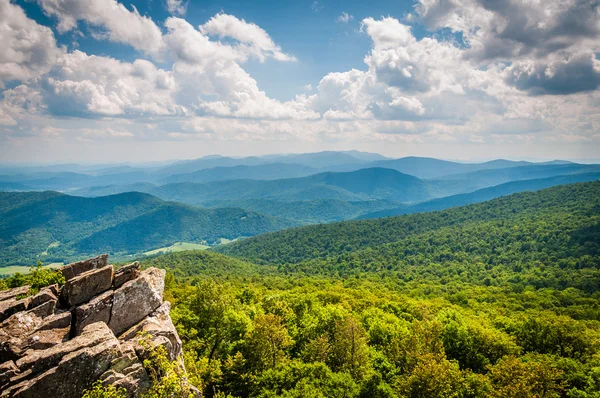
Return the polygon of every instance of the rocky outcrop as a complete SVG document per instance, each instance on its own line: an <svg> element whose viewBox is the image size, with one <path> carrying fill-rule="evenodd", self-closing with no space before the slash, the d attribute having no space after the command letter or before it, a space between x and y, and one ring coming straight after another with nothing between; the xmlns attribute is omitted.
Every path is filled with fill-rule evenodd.
<svg viewBox="0 0 600 398"><path fill-rule="evenodd" d="M108 264L108 255L67 265L60 270L67 281L61 289L56 285L45 288L33 296L27 296L29 286L0 292L0 397L78 397L97 380L125 388L132 397L140 396L150 385L150 378L143 365L148 344L139 344L142 337L152 346L163 345L171 360L182 363L181 342L169 315L170 304L163 301L165 271L153 268L141 272L139 263L132 263L115 271L112 265Z"/></svg>

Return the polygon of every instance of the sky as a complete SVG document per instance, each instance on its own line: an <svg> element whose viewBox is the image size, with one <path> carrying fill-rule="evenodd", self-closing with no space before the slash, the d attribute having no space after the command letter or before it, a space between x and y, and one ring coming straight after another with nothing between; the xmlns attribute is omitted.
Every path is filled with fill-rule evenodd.
<svg viewBox="0 0 600 398"><path fill-rule="evenodd" d="M536 160L565 159L600 160L600 3L596 0L474 0L360 1L296 0L292 1L136 0L0 0L0 163L99 163L156 161L194 158L214 154L237 156L353 149L380 153L389 157L424 156L462 160L480 160L496 158Z"/></svg>

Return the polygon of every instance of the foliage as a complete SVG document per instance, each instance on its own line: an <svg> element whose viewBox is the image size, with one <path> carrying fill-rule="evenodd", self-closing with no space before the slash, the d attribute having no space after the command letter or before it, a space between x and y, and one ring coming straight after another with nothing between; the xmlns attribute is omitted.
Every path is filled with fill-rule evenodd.
<svg viewBox="0 0 600 398"><path fill-rule="evenodd" d="M599 251L600 183L588 183L516 195L491 202L431 214L404 216L392 219L328 225L284 231L234 244L224 251L259 259L261 265L211 252L176 253L147 260L145 264L166 268L169 272L166 296L173 303L172 316L184 343L186 363L206 396L265 397L422 397L598 397L600 393L600 340Z"/></svg>
<svg viewBox="0 0 600 398"><path fill-rule="evenodd" d="M118 388L112 385L104 386L101 381L96 381L91 389L85 390L81 398L125 398L128 396L126 390L123 388Z"/></svg>
<svg viewBox="0 0 600 398"><path fill-rule="evenodd" d="M142 334L138 340L143 349L148 353L148 358L144 360L143 364L151 379L151 386L149 390L144 393L143 398L188 398L193 396L191 389L192 388L186 376L185 370L178 361L173 361L169 358L164 345L152 346L147 335Z"/></svg>
<svg viewBox="0 0 600 398"><path fill-rule="evenodd" d="M30 268L30 272L26 274L17 273L13 276L0 281L0 290L5 289L18 287L26 285L30 285L29 295L37 294L41 288L55 284L62 285L66 282L63 274L57 270L45 268L42 267L42 263L38 261L37 265Z"/></svg>

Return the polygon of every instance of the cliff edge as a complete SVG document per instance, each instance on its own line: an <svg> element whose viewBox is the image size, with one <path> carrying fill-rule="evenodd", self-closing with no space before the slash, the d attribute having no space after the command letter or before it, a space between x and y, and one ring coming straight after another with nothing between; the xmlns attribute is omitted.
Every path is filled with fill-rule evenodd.
<svg viewBox="0 0 600 398"><path fill-rule="evenodd" d="M97 381L124 388L131 397L138 397L150 387L151 380L143 364L148 355L148 350L160 345L164 347L170 360L178 362L183 367L181 341L169 315L170 303L163 301L165 271L153 267L142 272L137 262L115 270L108 262L108 254L65 266L60 269L66 281L62 287L55 285L43 288L35 296L26 296L30 288L26 286L0 292L0 397L53 397L78 398Z"/></svg>

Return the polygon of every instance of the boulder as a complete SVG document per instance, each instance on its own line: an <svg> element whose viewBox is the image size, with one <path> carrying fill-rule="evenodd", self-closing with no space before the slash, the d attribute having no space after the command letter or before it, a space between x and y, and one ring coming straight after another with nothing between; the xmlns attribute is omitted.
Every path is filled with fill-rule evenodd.
<svg viewBox="0 0 600 398"><path fill-rule="evenodd" d="M151 386L150 378L132 346L128 344L121 344L121 349L122 355L111 363L109 370L104 373L100 378L105 386L112 385L116 387L120 387L125 388L130 396L137 397Z"/></svg>
<svg viewBox="0 0 600 398"><path fill-rule="evenodd" d="M43 318L51 315L54 314L58 301L56 300L50 300L28 311L29 312L36 314L38 316Z"/></svg>
<svg viewBox="0 0 600 398"><path fill-rule="evenodd" d="M13 298L0 302L0 322L8 318L12 315L18 312L24 311L28 308L30 297L25 297L27 298L19 299Z"/></svg>
<svg viewBox="0 0 600 398"><path fill-rule="evenodd" d="M91 346L83 348L65 355L56 366L33 378L25 380L8 388L2 395L18 398L58 397L65 398L80 398L84 390L90 388L95 381L108 369L112 361L120 355L119 344L113 335L113 338ZM105 327L104 323L97 323Z"/></svg>
<svg viewBox="0 0 600 398"><path fill-rule="evenodd" d="M35 350L15 362L21 372L32 370L32 374L35 375L58 365L62 358L75 352L81 351L83 349L94 347L111 340L116 340L114 335L103 321L87 326L83 331L81 335L63 343L44 350Z"/></svg>
<svg viewBox="0 0 600 398"><path fill-rule="evenodd" d="M11 360L17 360L21 355L22 350L25 345L25 341L28 335L34 332L42 322L42 319L34 314L33 313L16 313L0 324L0 362L3 362Z"/></svg>
<svg viewBox="0 0 600 398"><path fill-rule="evenodd" d="M87 303L80 306L75 309L74 335L79 335L87 325L97 322L103 322L108 324L111 318L111 314L113 302L113 290L109 290L94 298Z"/></svg>
<svg viewBox="0 0 600 398"><path fill-rule="evenodd" d="M7 300L14 299L18 296L23 295L27 295L31 286L27 285L26 286L18 287L3 291L0 291L0 302Z"/></svg>
<svg viewBox="0 0 600 398"><path fill-rule="evenodd" d="M59 344L67 340L70 332L71 322L71 315L69 312L62 314L49 316L44 318L40 317L33 311L28 311L15 314L3 322L0 326L0 362L11 360L16 360L24 355L28 349L45 349L57 344Z"/></svg>
<svg viewBox="0 0 600 398"><path fill-rule="evenodd" d="M72 278L64 285L61 291L61 301L68 307L72 307L86 302L95 296L109 289L112 285L113 269L112 264L107 266L86 272Z"/></svg>
<svg viewBox="0 0 600 398"><path fill-rule="evenodd" d="M21 297L30 293L28 286L0 292L0 397L79 397L99 379L103 384L126 388L129 397L139 398L151 387L151 378L142 363L148 356L147 345L140 342L140 332L147 336L152 347L160 345L165 347L170 359L184 369L181 348L181 341L169 316L170 304L163 301L165 271L154 268L141 272L139 263L133 263L121 268L115 273L106 256L71 264L62 270L68 280L60 290L57 284L44 288L32 297ZM192 395L200 397L199 392L192 388Z"/></svg>
<svg viewBox="0 0 600 398"><path fill-rule="evenodd" d="M52 300L57 300L57 296L53 293L52 289L46 288L42 289L40 292L31 298L28 305L28 309L31 309Z"/></svg>
<svg viewBox="0 0 600 398"><path fill-rule="evenodd" d="M104 254L94 258L82 261L69 264L65 266L60 269L66 280L68 281L81 274L96 269L105 267L108 263L108 255Z"/></svg>
<svg viewBox="0 0 600 398"><path fill-rule="evenodd" d="M151 268L141 273L138 278L127 282L113 293L113 302L111 316L108 326L117 336L139 322L162 305L163 301L164 281L165 271L155 268Z"/></svg>
<svg viewBox="0 0 600 398"><path fill-rule="evenodd" d="M151 345L153 347L160 345L164 346L170 359L174 360L182 355L182 343L169 315L171 306L169 302L164 302L158 309L140 322L132 327L122 334L118 339L122 342L132 341L139 356L145 358L146 356L141 346L138 342L140 338L140 331L149 336Z"/></svg>
<svg viewBox="0 0 600 398"><path fill-rule="evenodd" d="M113 287L118 288L124 284L124 283L137 278L140 274L140 265L138 261L124 266L115 271L113 282Z"/></svg>

